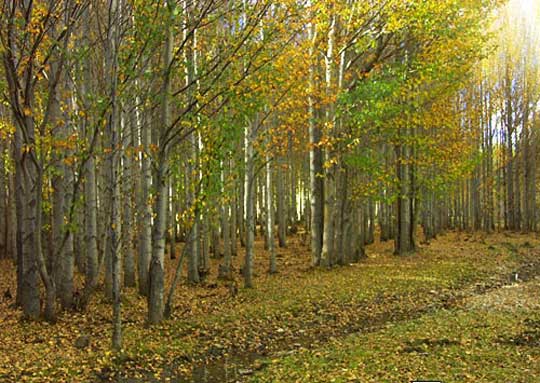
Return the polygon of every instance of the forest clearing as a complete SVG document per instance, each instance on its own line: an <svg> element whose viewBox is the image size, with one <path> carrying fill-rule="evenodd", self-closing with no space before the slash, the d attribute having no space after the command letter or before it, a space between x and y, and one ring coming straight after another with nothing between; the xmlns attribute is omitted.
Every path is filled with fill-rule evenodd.
<svg viewBox="0 0 540 383"><path fill-rule="evenodd" d="M0 382L333 382L540 382L540 176L540 0L5 0L0 3L0 353Z"/></svg>

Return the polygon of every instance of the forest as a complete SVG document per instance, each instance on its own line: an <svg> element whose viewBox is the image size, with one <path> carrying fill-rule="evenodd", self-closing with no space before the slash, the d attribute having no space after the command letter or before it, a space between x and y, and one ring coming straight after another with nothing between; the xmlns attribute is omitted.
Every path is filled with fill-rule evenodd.
<svg viewBox="0 0 540 383"><path fill-rule="evenodd" d="M3 0L0 11L0 328L0 382L415 382L540 382L540 156L540 1L530 0Z"/></svg>

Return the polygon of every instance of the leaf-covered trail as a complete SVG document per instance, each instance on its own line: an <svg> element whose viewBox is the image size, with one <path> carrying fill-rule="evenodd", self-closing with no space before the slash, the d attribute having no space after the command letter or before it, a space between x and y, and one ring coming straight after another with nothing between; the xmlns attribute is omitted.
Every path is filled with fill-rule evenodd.
<svg viewBox="0 0 540 383"><path fill-rule="evenodd" d="M174 319L158 327L144 328L145 302L132 291L126 291L124 302L125 334L125 348L122 355L116 356L109 353L110 309L106 302L99 302L89 313L63 315L54 327L43 323L23 323L7 301L1 302L0 347L0 378L7 381L118 381L120 376L147 381L151 375L159 380L186 381L185 377L204 360L219 360L218 367L230 355L255 355L258 361L240 367L246 374L257 368L267 369L265 360L278 361L288 355L322 349L351 333L363 333L388 323L410 318L445 307L454 307L471 295L509 282L509 276L523 265L529 265L538 260L539 239L513 234L500 234L489 236L450 233L410 257L400 258L391 255L391 244L375 244L368 249L368 259L359 264L328 270L312 270L308 268L309 254L297 239L279 257L280 274L271 276L265 273L267 262L262 243L258 243L256 289L239 291L237 296L231 296L226 286L209 280L204 288L181 286L177 295ZM90 344L84 349L75 348L74 342L80 334L90 334ZM2 279L0 289L13 288L13 282ZM532 275L536 270L535 266L528 266ZM241 255L234 260L239 265Z"/></svg>

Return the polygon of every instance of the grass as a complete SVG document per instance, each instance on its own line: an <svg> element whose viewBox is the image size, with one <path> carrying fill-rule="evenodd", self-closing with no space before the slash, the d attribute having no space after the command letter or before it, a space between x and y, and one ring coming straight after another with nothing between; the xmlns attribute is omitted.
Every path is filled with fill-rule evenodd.
<svg viewBox="0 0 540 383"><path fill-rule="evenodd" d="M302 350L295 354L276 360L267 368L251 379L254 382L385 382L392 383L425 380L442 381L446 383L478 382L495 383L532 383L540 381L540 304L537 299L540 294L540 278L519 289L515 299L498 307L484 308L467 304L463 308L452 310L442 310L400 323L391 323L383 329L369 334L354 335L313 350ZM524 310L519 302L533 300L538 303ZM498 299L487 294L487 301Z"/></svg>
<svg viewBox="0 0 540 383"><path fill-rule="evenodd" d="M279 352L289 350L292 344L300 344L303 348L331 350L333 339L344 339L352 332L400 319L415 318L426 312L436 312L450 301L497 283L522 263L536 256L540 243L535 237L513 234L501 234L486 236L449 233L411 256L397 257L392 255L391 243L371 245L368 249L368 259L358 264L327 270L309 268L310 254L297 238L291 238L289 248L279 250L279 275L266 274L267 256L259 240L256 245L256 289L241 289L236 297L230 296L226 285L194 287L181 284L176 295L173 319L151 329L145 326L146 302L131 289L124 291L124 351L120 356L109 353L111 306L98 295L87 313L62 313L56 325L21 321L20 313L9 306L9 302L0 302L0 381L13 382L25 381L46 382L79 381L114 380L118 373L134 377L188 370L200 359L238 353L255 352L271 358ZM304 362L286 358L268 370L271 375L274 367L296 370L299 381L310 381L296 363L311 363L310 351L306 351ZM0 292L8 288L14 291L14 272L11 264L5 262L0 265L3 274L10 277L0 279ZM82 333L91 334L90 346L82 350L74 348L74 341ZM234 259L235 269L239 268L242 254ZM168 281L175 264L169 260ZM336 355L331 357L339 359L340 344L336 344ZM212 270L216 270L219 260L212 260ZM375 352L359 348L360 354ZM368 354L377 359L385 354ZM376 364L367 367L378 371ZM399 354L400 359L413 356Z"/></svg>

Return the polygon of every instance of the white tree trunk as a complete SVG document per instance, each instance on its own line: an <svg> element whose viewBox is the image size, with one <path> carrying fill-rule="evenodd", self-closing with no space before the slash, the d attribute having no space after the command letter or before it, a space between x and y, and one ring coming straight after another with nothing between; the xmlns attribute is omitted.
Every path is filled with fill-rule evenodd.
<svg viewBox="0 0 540 383"><path fill-rule="evenodd" d="M151 139L151 131L146 120L141 124L138 109L135 109L136 114L138 129L140 133L143 151L141 159L141 168L142 176L139 203L140 230L139 235L138 264L138 281L139 293L144 296L148 296L149 292L149 275L150 261L152 250L152 209L151 200L152 174L150 153Z"/></svg>
<svg viewBox="0 0 540 383"><path fill-rule="evenodd" d="M267 153L266 158L266 234L268 239L269 263L269 273L273 274L277 272L276 255L274 237L274 214L273 197L272 174L272 166L271 161L270 154Z"/></svg>
<svg viewBox="0 0 540 383"><path fill-rule="evenodd" d="M122 20L122 9L121 0L110 0L109 7L109 18L108 43L109 53L107 59L111 84L110 89L110 97L111 109L107 132L110 138L110 147L108 177L109 183L108 188L111 199L110 206L109 245L112 286L113 317L112 348L118 352L122 346L121 305L121 282L122 258L120 242L121 224L120 197L120 185L121 181L120 168L120 159L121 153L119 149L121 129L120 115L121 111L120 103L117 92L118 78L118 60L120 40L120 27Z"/></svg>
<svg viewBox="0 0 540 383"><path fill-rule="evenodd" d="M311 260L312 266L319 266L321 262L323 222L323 192L322 175L323 171L322 166L322 154L319 145L321 137L321 132L316 122L314 96L315 86L315 68L314 59L315 43L317 36L315 28L315 24L311 23L309 27L309 36L310 40L309 57L310 60L309 71L308 111L309 115L309 140L310 144L309 159L310 201L310 228Z"/></svg>
<svg viewBox="0 0 540 383"><path fill-rule="evenodd" d="M334 261L334 228L335 182L335 165L330 163L333 159L328 148L325 152L325 160L327 169L324 180L324 201L323 218L324 222L323 233L323 240L321 258L321 264L325 266L331 266ZM331 19L327 39L327 51L325 59L325 66L326 92L328 96L332 96L333 79L334 73L334 50L336 27L336 15L334 14ZM326 121L329 130L327 134L332 135L334 128L334 116L333 105L331 104L326 107Z"/></svg>
<svg viewBox="0 0 540 383"><path fill-rule="evenodd" d="M157 159L156 192L154 210L154 221L152 231L152 252L149 275L148 320L149 324L156 324L162 322L164 315L164 260L166 240L166 225L168 194L168 149L166 145L166 136L167 130L171 122L170 101L171 86L170 75L170 67L172 59L173 39L172 20L169 19L166 26L167 29L164 50L162 67L163 73L163 80L161 106L161 116L160 151ZM167 0L168 12L172 15L174 5Z"/></svg>
<svg viewBox="0 0 540 383"><path fill-rule="evenodd" d="M254 188L255 179L254 178L254 150L253 146L254 136L254 127L252 122L247 122L245 129L244 143L245 157L245 168L244 187L245 193L244 206L246 218L246 250L243 271L245 288L249 288L253 287L252 273L253 271L254 244L255 215L254 206L255 201Z"/></svg>

